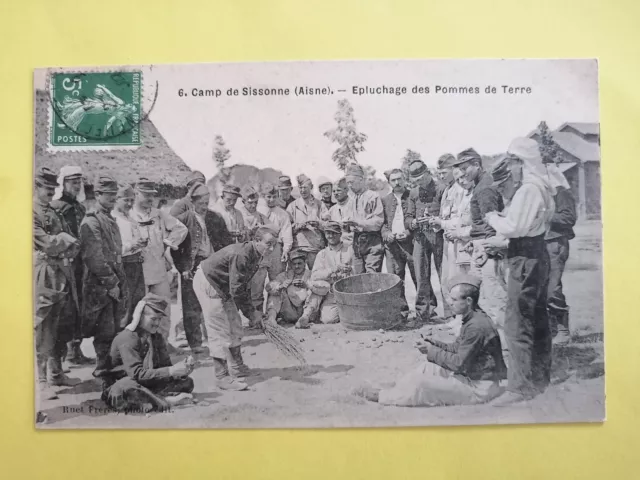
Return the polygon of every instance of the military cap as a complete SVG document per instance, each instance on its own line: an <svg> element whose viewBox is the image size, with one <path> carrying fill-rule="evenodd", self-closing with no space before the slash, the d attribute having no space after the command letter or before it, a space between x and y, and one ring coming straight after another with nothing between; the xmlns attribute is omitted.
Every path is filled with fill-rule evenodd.
<svg viewBox="0 0 640 480"><path fill-rule="evenodd" d="M112 176L108 175L100 175L96 183L95 190L96 192L107 193L118 193L118 185L116 181Z"/></svg>
<svg viewBox="0 0 640 480"><path fill-rule="evenodd" d="M247 185L242 188L241 195L244 200L245 200L258 197L258 192L251 186Z"/></svg>
<svg viewBox="0 0 640 480"><path fill-rule="evenodd" d="M307 183L313 184L310 178L304 174L302 174L297 176L297 181L299 186L301 186Z"/></svg>
<svg viewBox="0 0 640 480"><path fill-rule="evenodd" d="M240 190L240 188L234 185L230 184L225 184L223 188L222 193L228 193L233 194L239 196L241 195Z"/></svg>
<svg viewBox="0 0 640 480"><path fill-rule="evenodd" d="M136 190L143 193L157 193L157 187L156 183L152 181L147 178L142 177L136 184Z"/></svg>
<svg viewBox="0 0 640 480"><path fill-rule="evenodd" d="M326 177L321 177L319 178L318 179L318 188L320 188L324 186L324 185L328 185L332 186L333 184L333 182Z"/></svg>
<svg viewBox="0 0 640 480"><path fill-rule="evenodd" d="M409 176L413 179L419 178L428 172L428 168L424 162L420 160L415 160L409 164Z"/></svg>
<svg viewBox="0 0 640 480"><path fill-rule="evenodd" d="M284 176L284 175L279 177L279 179L278 188L281 189L292 188L292 184L291 179L289 176Z"/></svg>
<svg viewBox="0 0 640 480"><path fill-rule="evenodd" d="M297 249L295 249L291 251L289 255L289 259L292 260L299 258L306 259L307 255L303 250Z"/></svg>
<svg viewBox="0 0 640 480"><path fill-rule="evenodd" d="M364 172L363 168L359 165L354 163L347 165L346 171L346 175L357 176L364 177Z"/></svg>
<svg viewBox="0 0 640 480"><path fill-rule="evenodd" d="M193 184L198 183L202 183L202 184L206 183L206 178L202 172L198 171L192 171L187 177L187 188L191 187Z"/></svg>
<svg viewBox="0 0 640 480"><path fill-rule="evenodd" d="M468 148L458 154L456 158L452 162L452 166L456 166L472 161L476 161L482 164L482 159L479 153L472 148Z"/></svg>
<svg viewBox="0 0 640 480"><path fill-rule="evenodd" d="M202 197L206 195L211 194L207 186L201 183L196 183L192 188L190 192L190 197L193 198Z"/></svg>
<svg viewBox="0 0 640 480"><path fill-rule="evenodd" d="M82 170L80 166L70 165L66 165L61 168L59 174L59 183L65 180L80 178L82 178Z"/></svg>
<svg viewBox="0 0 640 480"><path fill-rule="evenodd" d="M325 223L324 227L324 231L330 231L338 233L342 233L342 229L340 223L333 221L329 221Z"/></svg>
<svg viewBox="0 0 640 480"><path fill-rule="evenodd" d="M166 310L168 303L165 298L153 293L148 293L143 297L142 301L144 301L146 305L155 311L166 315Z"/></svg>
<svg viewBox="0 0 640 480"><path fill-rule="evenodd" d="M511 164L510 159L507 155L494 165L491 171L494 186L498 185L506 181L510 177L511 173Z"/></svg>
<svg viewBox="0 0 640 480"><path fill-rule="evenodd" d="M439 169L443 169L452 167L456 161L456 157L450 153L446 153L438 158L437 164L437 168Z"/></svg>
<svg viewBox="0 0 640 480"><path fill-rule="evenodd" d="M46 167L40 167L37 171L35 175L35 180L38 185L46 187L58 187L57 175L50 169Z"/></svg>
<svg viewBox="0 0 640 480"><path fill-rule="evenodd" d="M125 184L120 186L117 193L117 197L120 198L131 198L135 196L134 191L131 185L127 184Z"/></svg>
<svg viewBox="0 0 640 480"><path fill-rule="evenodd" d="M461 274L455 276L449 280L449 290L453 289L456 285L465 284L470 285L478 289L479 289L482 281L480 277L475 276L467 274Z"/></svg>

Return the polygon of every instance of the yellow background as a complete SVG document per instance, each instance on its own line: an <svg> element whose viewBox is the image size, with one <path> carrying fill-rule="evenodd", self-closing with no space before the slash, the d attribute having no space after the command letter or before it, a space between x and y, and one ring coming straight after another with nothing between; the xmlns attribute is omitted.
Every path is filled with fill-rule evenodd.
<svg viewBox="0 0 640 480"><path fill-rule="evenodd" d="M0 2L0 372L0 476L7 478L195 478L401 479L408 478L639 478L640 324L638 313L638 186L640 143L640 1L635 0L431 1L357 1L335 0L191 2L112 0L92 1L68 0L7 0ZM437 57L599 57L600 73L605 241L607 373L607 422L603 425L575 425L310 431L124 431L36 432L33 425L33 375L31 302L32 68L50 66L324 59L427 58Z"/></svg>

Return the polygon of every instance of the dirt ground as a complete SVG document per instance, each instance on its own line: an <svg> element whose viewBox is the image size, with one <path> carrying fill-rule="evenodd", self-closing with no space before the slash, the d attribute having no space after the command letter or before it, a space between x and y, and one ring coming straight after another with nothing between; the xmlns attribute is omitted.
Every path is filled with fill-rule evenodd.
<svg viewBox="0 0 640 480"><path fill-rule="evenodd" d="M420 334L430 330L442 340L453 341L452 325L424 326L412 330L360 332L349 331L340 325L314 325L311 330L291 332L305 350L308 365L302 368L283 356L260 334L245 337L243 350L246 363L256 374L248 379L250 390L242 392L223 392L216 389L212 364L208 361L201 362L192 375L195 382L194 398L199 402L193 406L177 407L169 412L146 414L118 414L106 411L106 406L100 399L99 383L91 377L92 368L73 369L69 375L82 380L78 386L58 388L59 400L45 401L39 410L48 416L42 428L248 428L416 426L435 425L600 421L605 416L601 231L601 222L589 221L578 225L563 283L571 312L572 343L554 350L552 384L545 393L528 402L510 407L483 405L460 407L413 408L378 405L351 394L353 388L365 384L382 387L392 385L402 374L418 364L424 357L412 346ZM411 305L415 297L415 289L408 279L407 295ZM93 357L91 341L85 340L82 349Z"/></svg>

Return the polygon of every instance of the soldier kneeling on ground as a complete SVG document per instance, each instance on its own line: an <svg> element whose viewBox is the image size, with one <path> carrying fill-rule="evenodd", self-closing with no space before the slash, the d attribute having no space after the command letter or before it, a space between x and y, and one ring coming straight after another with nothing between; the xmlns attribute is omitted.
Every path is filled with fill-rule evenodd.
<svg viewBox="0 0 640 480"><path fill-rule="evenodd" d="M293 250L289 256L289 267L287 271L278 275L275 280L268 283L266 289L268 294L267 309L267 317L269 321L274 321L278 318L287 323L295 323L296 328L308 328L311 319L317 311L319 304L318 299L310 300L313 296L310 287L310 273L306 264L306 252L299 250Z"/></svg>
<svg viewBox="0 0 640 480"><path fill-rule="evenodd" d="M325 324L338 323L340 319L338 310L332 290L333 284L337 281L352 275L352 265L354 254L352 246L342 242L342 228L338 222L328 221L325 226L324 231L328 246L318 253L311 274L310 289L312 293L309 303L320 311L320 321ZM313 304L317 302L318 308Z"/></svg>
<svg viewBox="0 0 640 480"><path fill-rule="evenodd" d="M143 412L154 410L164 411L174 406L192 402L193 380L190 376L195 363L191 357L175 365L172 365L165 340L158 330L167 308L167 299L149 292L136 306L131 323L117 335L112 344L110 352L111 370L104 375L107 385L102 394L103 401L116 410L139 410Z"/></svg>

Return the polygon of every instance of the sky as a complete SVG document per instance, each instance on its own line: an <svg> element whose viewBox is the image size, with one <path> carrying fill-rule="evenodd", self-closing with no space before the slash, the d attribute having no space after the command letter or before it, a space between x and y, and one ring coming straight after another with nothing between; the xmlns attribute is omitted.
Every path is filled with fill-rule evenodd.
<svg viewBox="0 0 640 480"><path fill-rule="evenodd" d="M597 62L593 60L413 60L399 61L308 62L166 65L142 68L146 109L158 92L149 116L168 143L190 168L201 170L208 178L217 172L212 155L215 135L222 135L231 154L230 165L237 163L278 169L291 176L305 173L313 179L323 176L335 179L341 174L330 157L338 144L333 144L322 134L336 125L334 117L339 99L347 98L353 107L358 130L368 135L364 150L357 159L361 164L372 166L379 172L399 166L407 148L419 152L427 165L434 166L438 157L444 153L457 153L471 146L484 155L504 152L513 138L526 135L544 119L553 130L565 122L598 122ZM290 96L226 96L228 88L290 88ZM405 95L353 95L352 87L378 86L407 87ZM295 86L328 87L334 94L323 96L294 96ZM480 94L435 93L435 87L479 87ZM221 97L193 97L193 88L222 91ZM503 94L502 85L531 88L531 94ZM430 87L430 94L411 94L414 86ZM484 94L486 86L496 86L497 94ZM36 73L36 87L43 85L44 76ZM180 88L188 95L179 96Z"/></svg>

